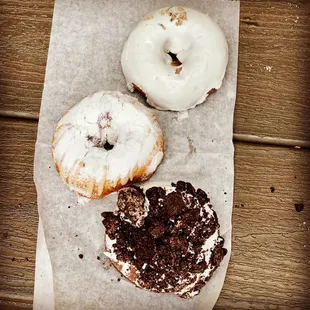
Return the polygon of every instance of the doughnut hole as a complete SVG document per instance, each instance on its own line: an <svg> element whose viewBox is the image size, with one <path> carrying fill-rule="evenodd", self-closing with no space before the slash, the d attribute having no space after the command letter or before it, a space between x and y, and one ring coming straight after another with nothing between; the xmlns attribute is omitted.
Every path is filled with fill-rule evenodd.
<svg viewBox="0 0 310 310"><path fill-rule="evenodd" d="M112 150L114 147L114 145L109 143L107 140L103 146L104 149L108 151Z"/></svg>
<svg viewBox="0 0 310 310"><path fill-rule="evenodd" d="M181 66L184 62L191 52L193 46L192 41L192 37L187 34L182 33L178 33L174 36L170 36L167 40L163 42L164 59L166 63L176 67Z"/></svg>
<svg viewBox="0 0 310 310"><path fill-rule="evenodd" d="M177 58L177 54L175 54L169 51L167 51L167 53L171 58L171 65L174 66L178 66L182 65L182 62Z"/></svg>
<svg viewBox="0 0 310 310"><path fill-rule="evenodd" d="M118 137L119 136L118 132L109 127L107 128L99 129L99 136L97 135L88 135L86 140L90 143L89 147L92 147L101 148L107 151L111 151L117 143Z"/></svg>

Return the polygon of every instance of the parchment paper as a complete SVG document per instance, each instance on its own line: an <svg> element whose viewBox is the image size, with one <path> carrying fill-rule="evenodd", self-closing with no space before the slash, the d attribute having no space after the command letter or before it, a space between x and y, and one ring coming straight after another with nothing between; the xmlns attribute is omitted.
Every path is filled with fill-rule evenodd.
<svg viewBox="0 0 310 310"><path fill-rule="evenodd" d="M38 206L44 232L39 230L36 279L35 298L35 305L44 305L44 297L54 296L55 309L211 309L217 300L223 284L231 251L231 218L233 198L233 154L232 133L233 115L236 93L239 14L239 2L226 0L192 1L179 0L175 3L164 0L131 1L111 0L56 0L39 125L35 157L35 179L38 195ZM207 99L207 102L185 113L155 111L157 117L165 136L166 144L165 160L150 181L168 182L182 180L191 182L196 187L200 187L208 193L218 215L228 254L210 281L198 296L190 300L184 300L172 295L151 293L137 288L119 275L103 255L104 230L100 214L103 210L114 210L116 194L109 196L102 200L88 201L81 199L65 185L61 181L54 167L51 151L51 140L56 123L71 106L89 94L99 90L118 90L128 94L120 63L120 56L125 41L136 23L150 10L174 4L193 7L210 14L222 27L228 41L230 54L228 68L222 88ZM37 280L41 273L46 271L50 256L53 278L53 285L51 285L51 271L47 273L45 282ZM48 287L52 288L47 295L41 292ZM135 93L143 102L144 98ZM79 258L79 254L83 254L83 259ZM46 297L45 304L50 303ZM47 247L43 247L45 239Z"/></svg>

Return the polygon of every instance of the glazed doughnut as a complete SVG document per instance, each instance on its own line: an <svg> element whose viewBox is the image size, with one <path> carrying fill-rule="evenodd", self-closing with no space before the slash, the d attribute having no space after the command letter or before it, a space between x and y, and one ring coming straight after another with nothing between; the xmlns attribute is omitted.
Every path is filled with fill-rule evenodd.
<svg viewBox="0 0 310 310"><path fill-rule="evenodd" d="M191 184L180 181L168 187L151 187L146 190L138 187L127 187L120 190L117 203L118 210L114 212L102 212L105 229L105 254L114 266L120 272L139 288L159 293L172 293L184 298L190 298L198 294L220 264L227 251L223 246L224 240L219 233L219 225L217 216L210 203L206 193L200 189L196 191Z"/></svg>
<svg viewBox="0 0 310 310"><path fill-rule="evenodd" d="M129 91L140 90L147 98L147 102L154 107L161 110L169 110L180 111L192 108L205 101L207 96L221 87L225 73L228 60L228 45L222 30L208 15L193 9L175 6L172 6L152 11L142 19L131 33L124 47L121 59L123 71Z"/></svg>
<svg viewBox="0 0 310 310"><path fill-rule="evenodd" d="M53 138L52 149L54 162L62 180L80 195L89 198L101 198L110 193L117 190L126 185L138 181L146 180L153 174L163 158L164 146L162 132L154 115L135 98L116 92L101 91L87 97L73 107L61 118L56 127Z"/></svg>

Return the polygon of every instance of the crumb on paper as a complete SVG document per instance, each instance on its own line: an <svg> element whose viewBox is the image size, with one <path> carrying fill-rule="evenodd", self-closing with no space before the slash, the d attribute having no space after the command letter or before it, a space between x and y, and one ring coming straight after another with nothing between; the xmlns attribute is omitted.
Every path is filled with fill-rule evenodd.
<svg viewBox="0 0 310 310"><path fill-rule="evenodd" d="M188 142L190 151L189 153L190 155L194 153L196 153L196 147L195 147L192 139L189 138L191 137L187 137Z"/></svg>
<svg viewBox="0 0 310 310"><path fill-rule="evenodd" d="M162 23L158 23L158 24L162 29L166 30L166 28Z"/></svg>
<svg viewBox="0 0 310 310"><path fill-rule="evenodd" d="M269 72L273 71L272 70L272 66L264 66L264 69L268 71Z"/></svg>

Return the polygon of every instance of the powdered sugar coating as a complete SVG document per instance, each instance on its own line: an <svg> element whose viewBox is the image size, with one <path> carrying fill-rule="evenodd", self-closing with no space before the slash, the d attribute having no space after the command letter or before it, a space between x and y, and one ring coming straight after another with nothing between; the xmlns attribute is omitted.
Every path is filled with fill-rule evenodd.
<svg viewBox="0 0 310 310"><path fill-rule="evenodd" d="M130 182L144 180L152 175L163 158L163 139L161 130L153 114L134 98L117 92L107 92L101 91L87 97L70 109L57 124L53 140L53 157L57 168L63 181L80 194L89 198L100 198L111 192L116 190Z"/></svg>
<svg viewBox="0 0 310 310"><path fill-rule="evenodd" d="M228 60L228 47L226 39L221 29L208 15L193 9L175 6L171 6L149 12L137 25L130 35L124 47L122 55L122 66L129 90L134 91L134 87L141 90L146 95L148 103L158 109L165 110L183 111L194 107L204 101L210 92L221 87ZM180 62L173 62L168 52L175 54Z"/></svg>

